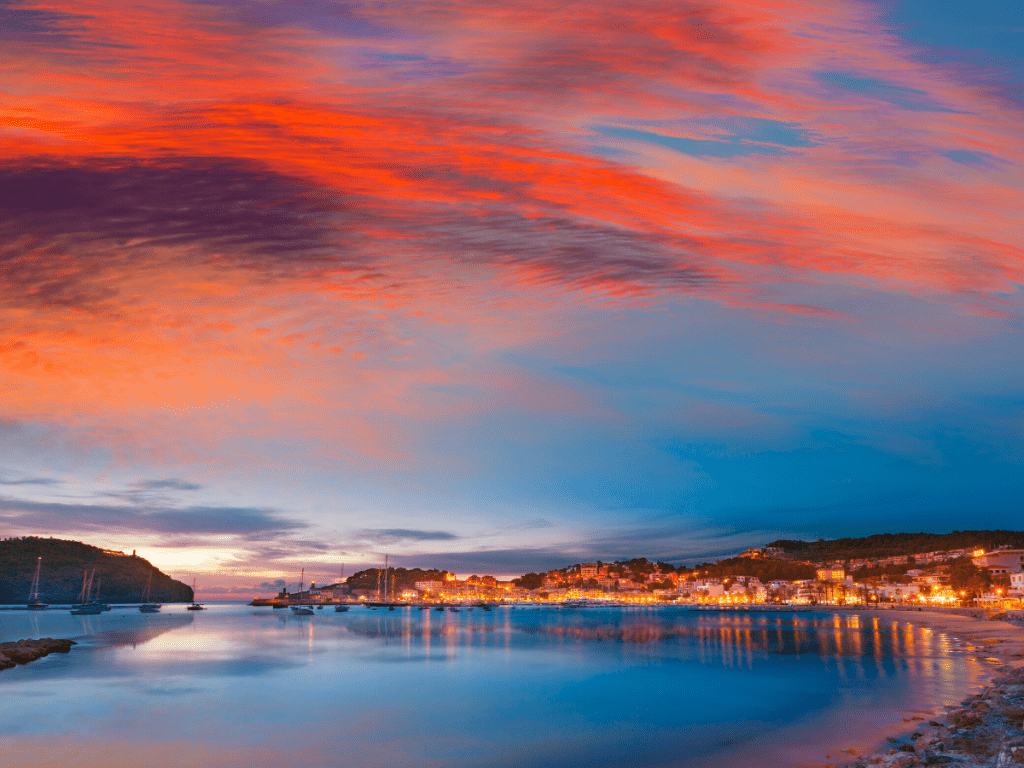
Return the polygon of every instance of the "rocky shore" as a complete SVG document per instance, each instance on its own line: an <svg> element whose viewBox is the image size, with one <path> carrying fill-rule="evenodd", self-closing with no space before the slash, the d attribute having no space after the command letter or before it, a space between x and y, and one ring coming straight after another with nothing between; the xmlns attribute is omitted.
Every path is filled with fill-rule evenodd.
<svg viewBox="0 0 1024 768"><path fill-rule="evenodd" d="M844 763L849 768L915 768L919 766L946 765L962 768L1000 768L1024 765L1024 630L1017 624L1016 617L1001 615L992 620L979 616L928 613L906 617L911 621L948 632L969 643L968 650L977 654L978 658L993 664L993 677L981 693L968 697L944 716L925 722L914 731L900 738L890 737L888 750L866 756L856 756L855 761Z"/></svg>
<svg viewBox="0 0 1024 768"><path fill-rule="evenodd" d="M68 653L73 645L77 645L74 641L66 639L41 638L36 640L28 639L0 644L0 670L11 668L17 665L26 664L53 653Z"/></svg>

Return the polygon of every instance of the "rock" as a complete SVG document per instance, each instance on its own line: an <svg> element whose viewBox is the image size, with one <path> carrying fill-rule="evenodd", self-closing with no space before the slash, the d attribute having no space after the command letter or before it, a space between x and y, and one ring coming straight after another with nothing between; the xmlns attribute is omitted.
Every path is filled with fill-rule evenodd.
<svg viewBox="0 0 1024 768"><path fill-rule="evenodd" d="M25 664L43 657L53 652L62 653L67 653L76 642L65 639L42 638L38 640L27 639L0 644L0 660L0 669L10 668L16 664Z"/></svg>
<svg viewBox="0 0 1024 768"><path fill-rule="evenodd" d="M920 732L916 731L911 734L910 739L915 741L922 738L923 734Z"/></svg>
<svg viewBox="0 0 1024 768"><path fill-rule="evenodd" d="M910 744L900 744L897 749L903 752L914 752L915 750L914 746Z"/></svg>
<svg viewBox="0 0 1024 768"><path fill-rule="evenodd" d="M918 766L922 763L912 754L908 754L904 753L890 759L886 764L887 768L910 768L914 766Z"/></svg>
<svg viewBox="0 0 1024 768"><path fill-rule="evenodd" d="M931 748L935 748L937 744L941 743L939 736L933 732L924 735L914 734L918 736L915 740L914 746L917 751L922 751Z"/></svg>
<svg viewBox="0 0 1024 768"><path fill-rule="evenodd" d="M977 724L981 718L981 714L974 710L963 709L950 712L948 719L951 725L958 729Z"/></svg>
<svg viewBox="0 0 1024 768"><path fill-rule="evenodd" d="M3 653L11 660L18 664L26 664L39 658L43 655L40 651L35 648L27 647L16 647L10 648L5 648Z"/></svg>

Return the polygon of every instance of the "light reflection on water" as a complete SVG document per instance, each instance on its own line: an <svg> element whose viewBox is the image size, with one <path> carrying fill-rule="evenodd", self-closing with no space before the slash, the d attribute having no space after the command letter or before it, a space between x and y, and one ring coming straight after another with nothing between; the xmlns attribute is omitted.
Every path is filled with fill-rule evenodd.
<svg viewBox="0 0 1024 768"><path fill-rule="evenodd" d="M637 765L711 766L756 765L766 768L817 759L838 748L864 745L864 733L908 715L958 700L983 672L946 634L874 614L692 612L677 608L509 609L446 612L355 608L344 614L327 609L310 616L239 606L214 606L197 616L176 605L155 616L117 609L99 616L73 617L65 611L0 612L0 639L66 636L81 642L71 653L0 673L0 701L17 701L19 716L0 719L4 766L43 766L57 748L94 765L346 766L352 768L445 766L553 768Z"/></svg>

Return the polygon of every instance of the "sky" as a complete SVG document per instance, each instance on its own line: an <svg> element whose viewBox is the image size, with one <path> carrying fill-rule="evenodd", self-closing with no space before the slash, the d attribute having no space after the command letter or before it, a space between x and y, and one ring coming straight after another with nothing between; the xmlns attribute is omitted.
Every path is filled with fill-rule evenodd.
<svg viewBox="0 0 1024 768"><path fill-rule="evenodd" d="M90 0L0 0L0 534L66 537L139 554L208 595L253 595L305 573L321 583L381 562L501 575L638 556L692 564L778 539L1021 527L1024 477L1024 5L1018 0L646 0L641 3L601 0L155 0L140 4Z"/></svg>

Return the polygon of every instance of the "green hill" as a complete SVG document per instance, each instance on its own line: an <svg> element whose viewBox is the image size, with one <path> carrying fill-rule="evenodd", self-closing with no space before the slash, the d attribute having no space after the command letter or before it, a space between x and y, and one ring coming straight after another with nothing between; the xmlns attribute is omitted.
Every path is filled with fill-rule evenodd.
<svg viewBox="0 0 1024 768"><path fill-rule="evenodd" d="M48 538L24 537L0 540L0 604L18 604L27 602L38 557L42 558L39 593L43 602L52 604L73 603L79 599L84 571L95 569L94 585L101 583L100 600L110 603L137 603L141 601L148 580L152 574L150 600L158 603L189 602L193 600L192 588L165 575L145 559L132 555L110 554L101 549L80 542Z"/></svg>
<svg viewBox="0 0 1024 768"><path fill-rule="evenodd" d="M766 546L780 548L787 554L804 560L821 561L844 559L867 559L962 549L983 549L990 550L1005 545L1017 548L1024 547L1024 531L997 530L993 531L960 531L944 534L918 533L894 533L878 534L861 538L847 538L808 542L796 540L781 540L772 542Z"/></svg>

